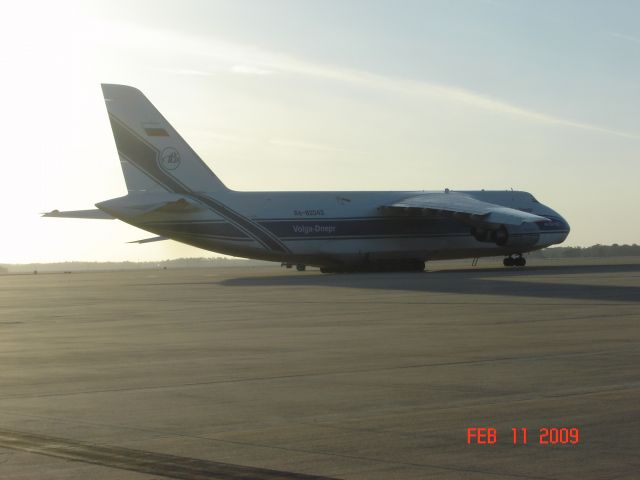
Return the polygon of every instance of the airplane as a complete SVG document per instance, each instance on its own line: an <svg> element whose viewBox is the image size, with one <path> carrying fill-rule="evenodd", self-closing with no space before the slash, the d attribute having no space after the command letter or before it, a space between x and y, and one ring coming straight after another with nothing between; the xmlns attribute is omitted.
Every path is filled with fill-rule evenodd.
<svg viewBox="0 0 640 480"><path fill-rule="evenodd" d="M569 223L555 211L539 202L532 194L522 191L484 191L319 191L297 192L242 192L229 189L223 183L142 93L132 86L103 84L102 89L128 193L124 196L96 203L97 209L61 212L57 210L42 215L48 217L118 219L158 236L130 243L143 243L170 239L207 250L238 257L280 262L303 272L307 266L319 267L324 274L360 271L423 271L427 260L474 258L504 255L504 266L525 266L524 253L564 242L570 230Z"/></svg>

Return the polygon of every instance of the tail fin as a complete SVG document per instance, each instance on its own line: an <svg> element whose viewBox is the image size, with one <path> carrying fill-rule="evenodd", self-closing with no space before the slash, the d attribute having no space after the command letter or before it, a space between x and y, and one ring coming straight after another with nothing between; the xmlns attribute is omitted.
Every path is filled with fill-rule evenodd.
<svg viewBox="0 0 640 480"><path fill-rule="evenodd" d="M102 88L128 191L132 193L149 192L173 192L185 194L192 192L214 192L228 190L225 186L143 94L135 88L121 85L103 84Z"/></svg>

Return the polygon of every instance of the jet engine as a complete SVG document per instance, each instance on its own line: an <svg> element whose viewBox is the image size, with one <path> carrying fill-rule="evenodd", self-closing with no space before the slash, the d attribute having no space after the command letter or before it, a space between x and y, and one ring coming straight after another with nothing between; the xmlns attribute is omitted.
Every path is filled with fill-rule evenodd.
<svg viewBox="0 0 640 480"><path fill-rule="evenodd" d="M525 223L519 226L509 225L501 225L497 228L492 228L472 227L471 232L475 239L481 242L495 243L496 245L504 247L515 247L524 248L533 246L539 241L539 229L537 225L533 223Z"/></svg>

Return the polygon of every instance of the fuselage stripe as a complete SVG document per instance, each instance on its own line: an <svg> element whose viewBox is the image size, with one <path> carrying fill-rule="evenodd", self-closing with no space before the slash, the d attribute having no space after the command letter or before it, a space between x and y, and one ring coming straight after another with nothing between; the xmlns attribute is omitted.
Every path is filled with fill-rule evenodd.
<svg viewBox="0 0 640 480"><path fill-rule="evenodd" d="M236 224L241 227L249 233L261 243L272 250L289 254L289 250L279 239L269 232L266 232L255 223L208 196L200 194L193 194L193 196L204 203L221 216Z"/></svg>

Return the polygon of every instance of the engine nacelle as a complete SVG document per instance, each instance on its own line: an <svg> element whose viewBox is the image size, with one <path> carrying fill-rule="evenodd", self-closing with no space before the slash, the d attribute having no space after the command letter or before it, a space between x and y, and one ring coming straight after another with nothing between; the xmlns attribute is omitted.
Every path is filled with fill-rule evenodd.
<svg viewBox="0 0 640 480"><path fill-rule="evenodd" d="M519 226L507 225L502 225L496 229L492 229L476 227L472 227L471 232L475 239L481 242L495 243L496 245L504 247L513 247L526 248L535 245L539 239L539 229L537 225L532 223L526 223Z"/></svg>

